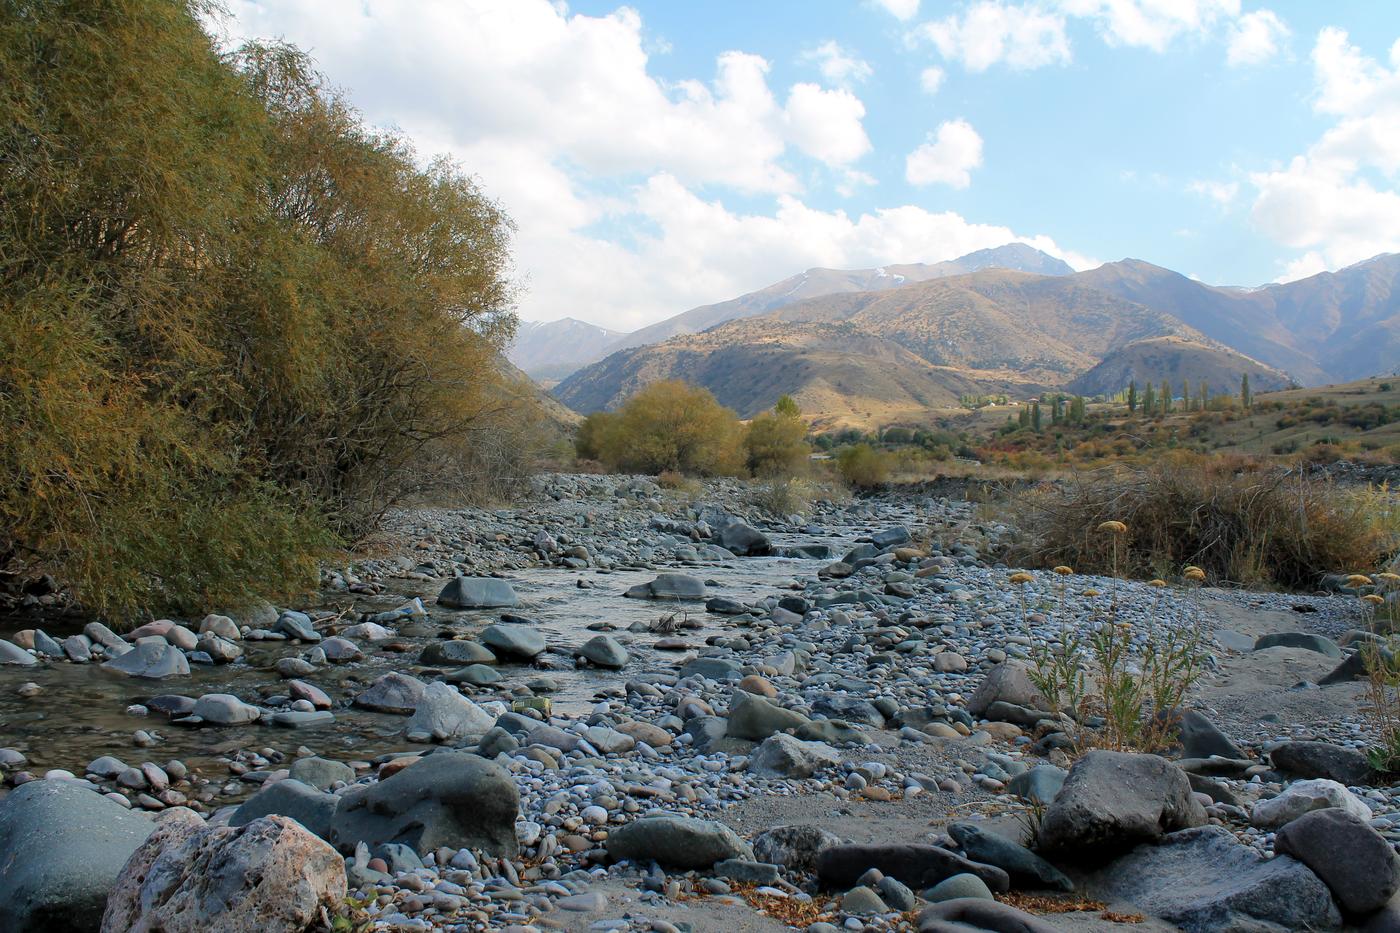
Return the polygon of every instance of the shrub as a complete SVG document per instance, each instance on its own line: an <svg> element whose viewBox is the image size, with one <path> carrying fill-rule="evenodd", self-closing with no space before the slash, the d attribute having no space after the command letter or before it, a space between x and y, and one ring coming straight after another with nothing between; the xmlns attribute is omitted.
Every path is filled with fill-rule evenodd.
<svg viewBox="0 0 1400 933"><path fill-rule="evenodd" d="M461 170L443 161L423 167L400 136L368 130L294 48L253 45L225 56L199 25L208 5L196 0L92 0L80 4L13 0L0 22L0 435L0 571L53 573L86 607L117 619L281 596L315 585L317 554L364 532L388 503L445 482L514 467L501 437L516 402L503 392L495 355L514 325L506 277L510 223Z"/></svg>
<svg viewBox="0 0 1400 933"><path fill-rule="evenodd" d="M1397 545L1374 503L1324 481L1279 471L1263 472L1238 459L1179 455L1142 468L1076 474L1057 487L1039 487L1018 497L1012 505L1024 535L1015 552L1022 560L1046 565L1065 564L1087 572L1112 572L1111 542L1090 531L1106 520L1121 519L1130 529L1121 554L1123 571L1132 576L1165 576L1174 568L1189 564L1203 568L1211 579L1299 588L1315 586L1322 574L1375 565Z"/></svg>
<svg viewBox="0 0 1400 933"><path fill-rule="evenodd" d="M752 475L760 478L792 476L805 471L812 450L805 440L808 428L795 402L789 396L783 396L773 411L761 414L751 420L746 430L743 441L747 468Z"/></svg>
<svg viewBox="0 0 1400 933"><path fill-rule="evenodd" d="M866 489L875 487L887 482L891 468L891 458L887 453L877 450L869 445L862 443L842 449L837 456L837 469L844 482L855 488Z"/></svg>
<svg viewBox="0 0 1400 933"><path fill-rule="evenodd" d="M631 397L617 412L591 415L579 431L579 455L598 460L616 470L657 474L666 471L695 475L738 475L743 469L742 426L733 411L720 405L709 391L677 380L650 384Z"/></svg>

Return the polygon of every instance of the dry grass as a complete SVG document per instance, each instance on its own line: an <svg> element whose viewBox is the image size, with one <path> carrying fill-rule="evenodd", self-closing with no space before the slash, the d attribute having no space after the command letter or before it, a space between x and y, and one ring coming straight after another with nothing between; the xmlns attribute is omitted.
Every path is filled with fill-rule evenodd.
<svg viewBox="0 0 1400 933"><path fill-rule="evenodd" d="M1079 571L1108 574L1114 572L1114 540L1093 531L1104 521L1120 520L1128 526L1118 557L1118 568L1129 577L1172 577L1188 564L1204 569L1210 580L1303 589L1315 587L1323 574L1379 566L1397 547L1395 528L1374 496L1340 489L1329 482L1289 471L1259 469L1239 460L1218 458L1178 457L1140 469L1094 471L1056 486L1041 486L1014 499L1015 520L1026 535L1016 555L1025 561L1042 565L1069 564Z"/></svg>

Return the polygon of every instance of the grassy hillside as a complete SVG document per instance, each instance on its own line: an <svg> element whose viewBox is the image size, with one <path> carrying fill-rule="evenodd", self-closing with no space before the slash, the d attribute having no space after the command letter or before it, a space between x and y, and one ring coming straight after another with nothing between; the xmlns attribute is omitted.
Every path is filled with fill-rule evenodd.
<svg viewBox="0 0 1400 933"><path fill-rule="evenodd" d="M1238 390L1242 374L1248 374L1251 384L1260 392L1286 388L1291 384L1287 374L1223 347L1208 346L1179 337L1155 337L1133 342L1111 352L1091 370L1073 381L1066 388L1069 392L1089 396L1113 396L1133 382L1140 387L1167 381L1177 392L1185 382L1195 394L1203 383L1212 395L1231 394Z"/></svg>

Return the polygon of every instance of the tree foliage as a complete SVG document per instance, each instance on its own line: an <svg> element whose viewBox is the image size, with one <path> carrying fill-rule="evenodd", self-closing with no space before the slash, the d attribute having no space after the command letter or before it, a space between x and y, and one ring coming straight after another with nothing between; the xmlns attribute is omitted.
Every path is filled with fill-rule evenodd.
<svg viewBox="0 0 1400 933"><path fill-rule="evenodd" d="M319 550L364 530L385 504L473 466L474 440L510 421L493 356L514 327L507 278L509 221L456 166L439 161L423 169L400 136L370 130L320 79L305 56L288 46L251 46L224 56L201 27L197 0L3 0L0 31L0 440L0 569L51 569L92 608L120 618L274 596L313 582Z"/></svg>
<svg viewBox="0 0 1400 933"><path fill-rule="evenodd" d="M782 395L771 412L762 413L751 420L745 433L743 443L747 467L752 476L764 478L793 476L803 471L809 460L811 449L806 440L808 425L802 418L799 406L790 396Z"/></svg>
<svg viewBox="0 0 1400 933"><path fill-rule="evenodd" d="M602 462L612 469L653 474L669 471L693 475L736 475L743 470L742 426L733 411L720 405L708 390L673 380L653 383L638 391L615 413L606 412L591 414L580 428L576 447L580 456Z"/></svg>

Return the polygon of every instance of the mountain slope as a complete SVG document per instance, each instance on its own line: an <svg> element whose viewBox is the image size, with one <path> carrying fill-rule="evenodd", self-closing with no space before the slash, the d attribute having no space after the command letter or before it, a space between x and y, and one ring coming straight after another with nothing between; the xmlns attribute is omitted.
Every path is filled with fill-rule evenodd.
<svg viewBox="0 0 1400 933"><path fill-rule="evenodd" d="M1110 395L1127 387L1130 381L1136 381L1140 391L1150 382L1155 388L1165 379L1175 393L1180 393L1184 381L1194 396L1204 380L1212 394L1234 394L1239 391L1241 375L1248 373L1253 392L1261 392L1287 388L1291 381L1286 374L1226 348L1211 346L1178 337L1154 337L1132 342L1109 353L1095 366L1065 387L1068 391L1082 395Z"/></svg>
<svg viewBox="0 0 1400 933"><path fill-rule="evenodd" d="M747 419L771 407L783 393L793 396L815 425L866 424L916 416L930 408L954 407L961 395L1003 390L1004 386L987 386L957 371L932 365L892 342L841 324L783 322L768 317L727 322L700 334L678 336L659 344L620 351L570 377L554 389L558 398L578 412L614 409L645 384L668 379L680 379L710 389L719 400Z"/></svg>
<svg viewBox="0 0 1400 933"><path fill-rule="evenodd" d="M1074 270L1062 261L1022 243L1014 243L978 251L953 260L932 264L917 263L885 266L873 269L845 270L814 268L753 292L722 302L695 308L627 335L613 344L608 352L657 343L680 334L697 333L726 321L756 316L799 301L830 294L875 291L896 288L909 283L962 274L988 268L998 268L1032 272L1049 275L1069 275Z"/></svg>
<svg viewBox="0 0 1400 933"><path fill-rule="evenodd" d="M570 318L547 322L521 322L516 337L507 354L512 363L532 377L543 380L559 379L581 367L602 358L609 347L623 335L619 332Z"/></svg>

